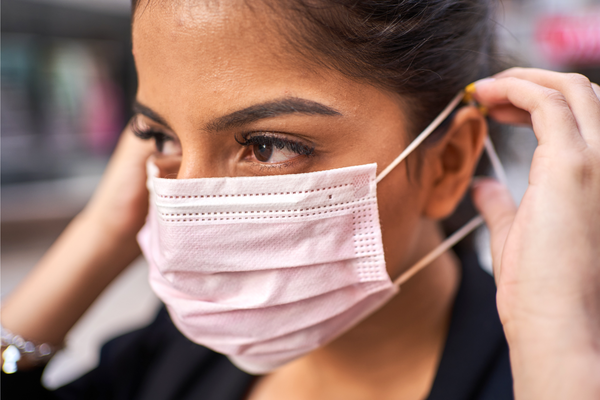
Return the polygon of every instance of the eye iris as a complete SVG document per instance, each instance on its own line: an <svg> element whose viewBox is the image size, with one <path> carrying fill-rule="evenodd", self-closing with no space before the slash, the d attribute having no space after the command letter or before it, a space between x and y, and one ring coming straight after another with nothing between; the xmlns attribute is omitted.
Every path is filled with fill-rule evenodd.
<svg viewBox="0 0 600 400"><path fill-rule="evenodd" d="M252 147L254 147L253 151L255 156L258 161L264 162L268 161L271 157L273 152L273 145L269 144L259 144Z"/></svg>

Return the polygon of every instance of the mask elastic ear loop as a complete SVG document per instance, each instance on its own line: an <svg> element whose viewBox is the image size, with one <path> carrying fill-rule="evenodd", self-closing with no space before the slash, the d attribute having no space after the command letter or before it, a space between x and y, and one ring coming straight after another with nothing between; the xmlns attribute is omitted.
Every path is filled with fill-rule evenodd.
<svg viewBox="0 0 600 400"><path fill-rule="evenodd" d="M508 181L506 173L503 167L493 144L489 136L486 136L485 140L484 145L492 166L494 173L496 177L503 185L508 186Z"/></svg>
<svg viewBox="0 0 600 400"><path fill-rule="evenodd" d="M465 97L465 91L461 91L431 123L404 151L381 172L376 178L376 183L378 183L412 152L441 124L460 103Z"/></svg>
<svg viewBox="0 0 600 400"><path fill-rule="evenodd" d="M392 283L398 287L399 287L418 272L428 265L434 260L453 246L482 224L484 222L483 217L478 215L472 219L465 225L446 239L437 247L402 274Z"/></svg>
<svg viewBox="0 0 600 400"><path fill-rule="evenodd" d="M472 219L466 224L447 238L436 248L399 276L393 283L399 287L417 273L428 265L434 260L453 246L473 231L484 223L484 218L479 215ZM507 185L507 176L489 136L486 136L484 144L487 153L490 159L494 173L498 179L502 184ZM386 168L380 176L389 172Z"/></svg>

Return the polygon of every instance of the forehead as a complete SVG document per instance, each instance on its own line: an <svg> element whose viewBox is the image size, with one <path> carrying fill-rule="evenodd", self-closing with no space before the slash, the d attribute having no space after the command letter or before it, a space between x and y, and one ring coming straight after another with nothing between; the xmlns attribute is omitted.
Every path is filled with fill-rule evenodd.
<svg viewBox="0 0 600 400"><path fill-rule="evenodd" d="M133 27L133 37L134 53L144 56L150 51L179 61L188 60L192 62L202 61L204 65L227 67L225 61L244 57L253 63L268 55L273 59L282 49L274 31L274 20L278 16L272 12L268 15L268 9L257 5L250 7L245 2L232 0L223 2L189 0L185 1L159 1L139 6L135 13Z"/></svg>
<svg viewBox="0 0 600 400"><path fill-rule="evenodd" d="M201 91L216 96L238 96L246 92L252 92L258 89L287 87L290 81L298 82L310 75L313 79L318 75L304 67L298 58L291 55L278 30L281 20L270 8L256 4L251 7L242 1L211 2L203 1L168 1L139 7L134 18L133 31L133 48L143 95L159 84L161 96L184 95L186 91Z"/></svg>
<svg viewBox="0 0 600 400"><path fill-rule="evenodd" d="M251 2L234 0L219 2L199 0L163 1L151 1L148 6L141 4L135 12L133 27L133 48L139 80L138 100L163 115L172 127L185 130L194 129L212 118L270 100L291 97L298 97L312 100L342 111L347 117L377 115L391 96L370 85L352 80L333 70L317 66L313 61L300 57L299 53L291 49L284 37L298 33L277 10L258 1ZM398 104L394 96L390 106L396 112Z"/></svg>

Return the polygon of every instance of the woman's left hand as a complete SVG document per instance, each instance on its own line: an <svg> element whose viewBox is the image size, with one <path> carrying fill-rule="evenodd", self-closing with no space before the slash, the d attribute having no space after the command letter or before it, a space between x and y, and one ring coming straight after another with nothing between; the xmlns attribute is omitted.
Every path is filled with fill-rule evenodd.
<svg viewBox="0 0 600 400"><path fill-rule="evenodd" d="M475 98L489 109L490 117L502 123L531 125L538 140L529 175L529 186L518 209L514 204L507 189L493 180L479 181L474 188L474 200L490 228L494 273L498 287L497 302L500 315L510 347L516 397L531 399L600 399L600 88L583 76L533 69L514 68L497 75L493 79L477 82Z"/></svg>

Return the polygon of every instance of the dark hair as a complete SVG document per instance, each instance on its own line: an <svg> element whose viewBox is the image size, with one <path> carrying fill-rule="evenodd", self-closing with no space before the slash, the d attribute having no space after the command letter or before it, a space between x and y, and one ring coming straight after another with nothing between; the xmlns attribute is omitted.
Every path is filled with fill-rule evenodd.
<svg viewBox="0 0 600 400"><path fill-rule="evenodd" d="M368 82L387 91L403 96L411 112L408 129L415 134L421 131L438 114L457 92L474 80L490 75L498 70L495 51L495 25L492 19L495 0L260 0L272 8L283 11L289 25L280 30L291 44L293 49L303 55L305 60L335 69L352 78ZM141 0L131 0L134 12Z"/></svg>
<svg viewBox="0 0 600 400"><path fill-rule="evenodd" d="M275 0L280 8L284 7L293 12L285 13L294 26L300 25L298 35L290 34L286 35L295 50L304 54L306 59L337 70L350 77L368 82L387 91L401 95L406 101L410 111L409 130L416 134L426 127L459 91L471 82L497 72L495 48L495 25L492 19L493 11L493 0L293 0L281 1Z"/></svg>

